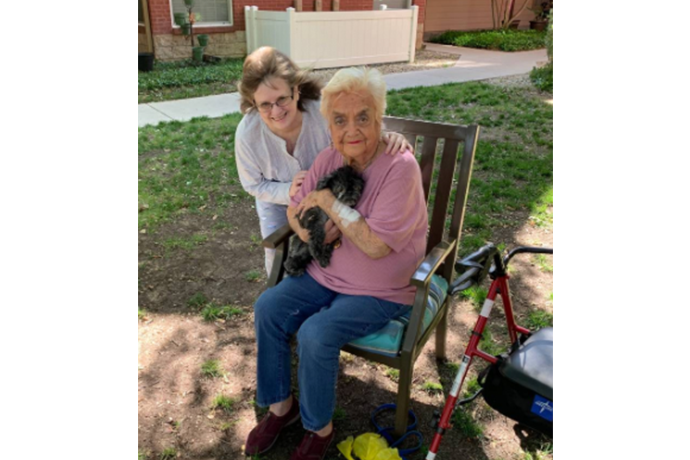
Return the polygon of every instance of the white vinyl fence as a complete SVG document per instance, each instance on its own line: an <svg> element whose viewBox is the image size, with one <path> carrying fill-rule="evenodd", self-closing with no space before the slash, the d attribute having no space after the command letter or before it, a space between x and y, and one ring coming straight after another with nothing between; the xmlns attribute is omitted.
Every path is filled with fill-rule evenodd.
<svg viewBox="0 0 690 460"><path fill-rule="evenodd" d="M247 53L251 52L262 46L272 46L287 55L301 67L314 69L406 61L414 62L417 28L418 6L414 5L408 9L364 11L312 12L296 12L294 8L289 8L285 11L260 11L257 6L245 6Z"/></svg>

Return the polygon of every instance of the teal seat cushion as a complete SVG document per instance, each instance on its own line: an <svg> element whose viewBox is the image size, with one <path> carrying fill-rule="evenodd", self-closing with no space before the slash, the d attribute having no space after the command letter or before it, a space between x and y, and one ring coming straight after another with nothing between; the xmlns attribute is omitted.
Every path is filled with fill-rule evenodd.
<svg viewBox="0 0 690 460"><path fill-rule="evenodd" d="M364 337L355 340L349 343L353 347L387 356L394 357L398 355L400 351L403 337L411 316L411 309L407 313L397 318L392 320L384 327L376 332ZM422 334L426 331L445 300L447 294L448 284L445 279L437 275L432 275L428 297L422 325Z"/></svg>

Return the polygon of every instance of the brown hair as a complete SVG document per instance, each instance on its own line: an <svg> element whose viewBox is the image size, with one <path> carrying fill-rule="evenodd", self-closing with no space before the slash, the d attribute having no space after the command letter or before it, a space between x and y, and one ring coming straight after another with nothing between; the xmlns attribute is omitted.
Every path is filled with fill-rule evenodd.
<svg viewBox="0 0 690 460"><path fill-rule="evenodd" d="M245 114L255 108L254 95L259 85L273 78L282 78L291 88L297 86L300 93L300 99L298 103L298 110L305 111L303 100L320 100L322 84L307 71L301 69L286 55L271 47L261 47L249 55L244 61L242 78L238 85L239 92L241 99L241 112Z"/></svg>

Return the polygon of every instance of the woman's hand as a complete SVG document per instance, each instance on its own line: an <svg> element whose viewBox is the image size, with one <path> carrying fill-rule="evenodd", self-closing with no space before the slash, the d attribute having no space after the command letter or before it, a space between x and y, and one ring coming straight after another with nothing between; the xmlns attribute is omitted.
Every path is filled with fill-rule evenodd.
<svg viewBox="0 0 690 460"><path fill-rule="evenodd" d="M340 238L342 234L340 230L330 218L325 225L326 236L324 242L325 244L329 244L335 241Z"/></svg>
<svg viewBox="0 0 690 460"><path fill-rule="evenodd" d="M386 145L385 154L391 154L402 153L408 150L414 153L414 146L410 145L406 138L401 134L392 132L388 132L383 134L382 139Z"/></svg>
<svg viewBox="0 0 690 460"><path fill-rule="evenodd" d="M298 205L296 209L296 216L300 219L304 212L314 207L320 206L324 203L324 199L329 193L332 197L332 192L328 189L325 189L317 191L313 191L306 195Z"/></svg>
<svg viewBox="0 0 690 460"><path fill-rule="evenodd" d="M291 199L300 189L305 177L308 171L304 170L298 172L293 178L292 183L289 190L289 195Z"/></svg>

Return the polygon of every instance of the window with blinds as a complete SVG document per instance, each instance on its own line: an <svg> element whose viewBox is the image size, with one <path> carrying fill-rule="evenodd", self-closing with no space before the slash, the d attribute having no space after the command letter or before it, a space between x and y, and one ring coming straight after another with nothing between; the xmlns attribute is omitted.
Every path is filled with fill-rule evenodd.
<svg viewBox="0 0 690 460"><path fill-rule="evenodd" d="M193 7L193 11L198 18L196 24L215 24L232 25L232 0L196 0ZM173 13L186 13L187 9L183 0L171 0Z"/></svg>

